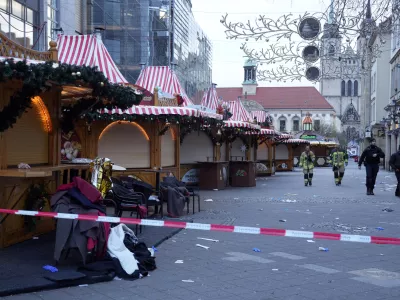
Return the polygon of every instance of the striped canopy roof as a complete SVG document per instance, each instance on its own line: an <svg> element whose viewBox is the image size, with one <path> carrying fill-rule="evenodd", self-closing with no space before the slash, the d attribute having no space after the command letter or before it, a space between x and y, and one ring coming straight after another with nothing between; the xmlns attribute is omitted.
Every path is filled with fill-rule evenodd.
<svg viewBox="0 0 400 300"><path fill-rule="evenodd" d="M98 67L99 70L103 72L110 82L115 83L128 83L128 82L121 73L101 40L94 35L59 35L57 40L58 50L58 58L59 62L74 65L83 66Z"/></svg>
<svg viewBox="0 0 400 300"><path fill-rule="evenodd" d="M310 144L310 141L302 139L288 139L283 141L280 143L296 144Z"/></svg>
<svg viewBox="0 0 400 300"><path fill-rule="evenodd" d="M228 120L233 121L252 122L253 122L254 119L251 116L249 112L245 109L240 100L235 100L237 101L229 101L228 103L231 114L232 112L232 117Z"/></svg>
<svg viewBox="0 0 400 300"><path fill-rule="evenodd" d="M201 102L201 106L208 108L215 111L218 106L218 102L219 102L215 86L214 85L205 91Z"/></svg>
<svg viewBox="0 0 400 300"><path fill-rule="evenodd" d="M253 121L255 117L256 118L258 123L264 123L266 119L267 114L266 113L265 111L252 111L250 112L252 119L253 117Z"/></svg>
<svg viewBox="0 0 400 300"><path fill-rule="evenodd" d="M153 93L154 93L154 88L157 87L163 92L168 93L172 95L177 94L181 95L184 101L183 106L193 105L193 103L186 94L177 77L173 70L167 66L149 66L142 70L137 81L136 80L136 85L140 86L144 88Z"/></svg>

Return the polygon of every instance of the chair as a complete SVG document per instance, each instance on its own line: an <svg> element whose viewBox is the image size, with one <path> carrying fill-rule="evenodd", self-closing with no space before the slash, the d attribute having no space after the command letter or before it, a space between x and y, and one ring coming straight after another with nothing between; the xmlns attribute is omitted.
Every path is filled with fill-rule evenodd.
<svg viewBox="0 0 400 300"><path fill-rule="evenodd" d="M184 187L175 186L175 185L163 182L161 183L160 184L160 199L162 203L166 201L168 206L168 198L170 194L171 189L174 191L175 195L183 196L184 198L187 211L187 214L189 214L190 199L190 195L185 195L183 191L179 189L183 189L186 191L188 190Z"/></svg>
<svg viewBox="0 0 400 300"><path fill-rule="evenodd" d="M121 180L117 179L118 178L111 177L112 185L111 189L108 195L107 199L110 197L116 204L117 209L116 216L121 217L124 211L131 212L131 217L136 210L136 218L141 218L140 212L143 206L147 202L145 197L142 193L136 192L126 187ZM136 235L138 230L138 225L136 225ZM142 232L142 228L140 225L140 232ZM147 216L147 208L146 210L146 218Z"/></svg>
<svg viewBox="0 0 400 300"><path fill-rule="evenodd" d="M198 202L198 212L200 212L200 190L198 186L192 185L187 185L187 184L183 182L178 180L176 177L172 176L168 176L163 178L163 182L166 183L174 185L177 187L184 187L188 190L189 194L190 195L188 196L192 198L193 208L193 215L195 211L195 198L197 198Z"/></svg>

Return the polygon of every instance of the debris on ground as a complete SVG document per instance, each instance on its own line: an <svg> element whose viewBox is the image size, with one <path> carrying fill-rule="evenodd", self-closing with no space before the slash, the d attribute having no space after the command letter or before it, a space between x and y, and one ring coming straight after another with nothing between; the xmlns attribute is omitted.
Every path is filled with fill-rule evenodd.
<svg viewBox="0 0 400 300"><path fill-rule="evenodd" d="M307 242L311 243L315 243L315 241L311 240L307 240Z"/></svg>
<svg viewBox="0 0 400 300"><path fill-rule="evenodd" d="M156 247L152 246L152 250L155 252L158 252L158 249Z"/></svg>
<svg viewBox="0 0 400 300"><path fill-rule="evenodd" d="M89 285L87 284L83 284L79 285L79 287L87 287Z"/></svg>
<svg viewBox="0 0 400 300"><path fill-rule="evenodd" d="M317 248L319 249L319 251L327 252L330 250L327 248L321 247Z"/></svg>
<svg viewBox="0 0 400 300"><path fill-rule="evenodd" d="M286 222L286 220L284 219L280 219L279 222Z"/></svg>
<svg viewBox="0 0 400 300"><path fill-rule="evenodd" d="M338 217L334 219L338 220L341 218Z"/></svg>
<svg viewBox="0 0 400 300"><path fill-rule="evenodd" d="M53 273L58 272L58 269L55 267L50 265L46 265L42 267L44 268L42 269L49 271Z"/></svg>
<svg viewBox="0 0 400 300"><path fill-rule="evenodd" d="M213 189L213 191L218 191L218 189Z"/></svg>
<svg viewBox="0 0 400 300"><path fill-rule="evenodd" d="M292 203L296 203L298 201L296 200L292 200L288 199L286 200L282 200L282 202Z"/></svg>
<svg viewBox="0 0 400 300"><path fill-rule="evenodd" d="M393 212L394 210L390 208L385 208L383 209L382 210L382 211L389 212Z"/></svg>
<svg viewBox="0 0 400 300"><path fill-rule="evenodd" d="M384 228L382 227L376 227L376 229L380 231L384 230Z"/></svg>
<svg viewBox="0 0 400 300"><path fill-rule="evenodd" d="M211 199L206 199L203 201L208 202L213 202L213 200Z"/></svg>
<svg viewBox="0 0 400 300"><path fill-rule="evenodd" d="M189 279L190 280L182 280L182 282L189 283L194 283L194 281Z"/></svg>
<svg viewBox="0 0 400 300"><path fill-rule="evenodd" d="M208 250L210 247L199 244L196 244L197 247L200 247Z"/></svg>
<svg viewBox="0 0 400 300"><path fill-rule="evenodd" d="M197 239L198 239L214 242L219 242L219 240L207 238L197 237Z"/></svg>
<svg viewBox="0 0 400 300"><path fill-rule="evenodd" d="M263 211L262 207L260 210L259 208L259 211Z"/></svg>
<svg viewBox="0 0 400 300"><path fill-rule="evenodd" d="M261 250L257 248L253 248L253 251L256 252L261 252Z"/></svg>
<svg viewBox="0 0 400 300"><path fill-rule="evenodd" d="M278 271L280 269L272 269L272 271Z"/></svg>
<svg viewBox="0 0 400 300"><path fill-rule="evenodd" d="M184 263L183 260L177 260L176 259L175 264L183 264Z"/></svg>

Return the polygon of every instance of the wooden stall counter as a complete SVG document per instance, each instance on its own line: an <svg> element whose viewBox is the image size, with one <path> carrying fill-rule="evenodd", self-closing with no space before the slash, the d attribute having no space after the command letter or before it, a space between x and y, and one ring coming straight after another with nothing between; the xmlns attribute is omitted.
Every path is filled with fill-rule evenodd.
<svg viewBox="0 0 400 300"><path fill-rule="evenodd" d="M229 166L230 182L232 187L252 187L256 186L256 178L255 161L230 161Z"/></svg>
<svg viewBox="0 0 400 300"><path fill-rule="evenodd" d="M216 189L221 190L226 188L228 184L228 177L227 179L229 162L225 161L208 161L206 162L199 162L200 168L199 185L200 189L208 190L212 190Z"/></svg>
<svg viewBox="0 0 400 300"><path fill-rule="evenodd" d="M67 171L72 169L77 170L85 170L89 168L89 165L85 164L86 165L78 164L64 164L66 165L51 166L33 167L29 169L24 169L12 168L0 170L0 177L21 178L44 178L53 176L53 172L62 171Z"/></svg>

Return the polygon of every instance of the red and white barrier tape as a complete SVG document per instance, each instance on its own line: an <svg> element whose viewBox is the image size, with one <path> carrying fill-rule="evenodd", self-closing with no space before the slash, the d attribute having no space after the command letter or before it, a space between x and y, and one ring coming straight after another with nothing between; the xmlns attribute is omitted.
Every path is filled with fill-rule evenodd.
<svg viewBox="0 0 400 300"><path fill-rule="evenodd" d="M400 245L400 238L386 237L368 236L344 234L319 232L302 231L268 228L247 227L212 224L194 223L141 219L89 215L71 214L48 212L44 212L20 210L0 209L0 214L7 214L22 215L36 217L43 217L63 219L72 219L96 221L100 222L119 223L152 226L200 230L211 231L230 232L250 234L260 235L279 236L313 239L335 240L340 241L366 243Z"/></svg>

